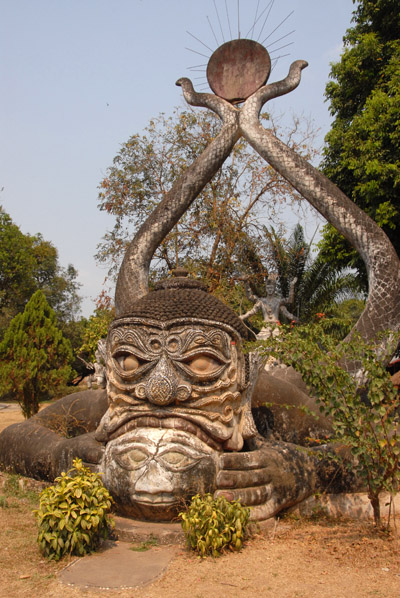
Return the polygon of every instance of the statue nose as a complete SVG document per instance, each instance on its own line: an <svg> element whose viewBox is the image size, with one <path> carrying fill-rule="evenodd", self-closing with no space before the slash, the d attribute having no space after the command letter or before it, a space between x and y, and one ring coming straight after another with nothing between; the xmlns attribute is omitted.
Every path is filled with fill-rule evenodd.
<svg viewBox="0 0 400 598"><path fill-rule="evenodd" d="M173 493L174 488L171 482L171 473L165 470L156 462L153 459L138 478L135 484L135 492L144 493L150 495L159 495L162 493Z"/></svg>
<svg viewBox="0 0 400 598"><path fill-rule="evenodd" d="M182 392L183 388L185 391L186 399L190 394L190 386L184 385L179 386L179 381L172 365L166 356L162 356L160 360L152 372L145 385L145 394L149 402L159 405L167 405L173 402Z"/></svg>

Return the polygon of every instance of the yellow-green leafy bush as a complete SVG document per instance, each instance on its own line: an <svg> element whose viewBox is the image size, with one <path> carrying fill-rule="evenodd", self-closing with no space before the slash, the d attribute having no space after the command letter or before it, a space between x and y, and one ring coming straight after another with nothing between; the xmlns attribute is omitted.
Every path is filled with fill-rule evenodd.
<svg viewBox="0 0 400 598"><path fill-rule="evenodd" d="M45 488L40 495L39 509L34 511L39 526L38 539L39 547L43 555L50 559L58 560L66 554L84 555L96 549L101 538L108 538L110 528L115 524L109 516L113 500L108 491L104 486L99 475L84 467L81 459L74 459L72 468L68 472L64 472L55 480L56 484Z"/></svg>
<svg viewBox="0 0 400 598"><path fill-rule="evenodd" d="M187 540L188 546L204 557L208 555L217 556L225 549L240 550L243 544L250 513L250 508L241 505L238 501L229 501L223 497L213 498L211 494L201 496L197 494L192 499L186 511L179 513L183 530Z"/></svg>

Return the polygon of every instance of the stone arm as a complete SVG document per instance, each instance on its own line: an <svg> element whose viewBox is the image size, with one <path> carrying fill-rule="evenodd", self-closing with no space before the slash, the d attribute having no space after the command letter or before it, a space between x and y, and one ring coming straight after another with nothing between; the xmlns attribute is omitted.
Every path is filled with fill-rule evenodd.
<svg viewBox="0 0 400 598"><path fill-rule="evenodd" d="M253 306L254 307L244 314L239 316L240 319L243 320L247 319L255 314L262 309L262 305L260 300L257 300L255 305Z"/></svg>
<svg viewBox="0 0 400 598"><path fill-rule="evenodd" d="M295 286L297 282L297 277L296 277L292 279L289 286L289 293L288 297L285 301L285 305L286 304L290 305L294 303L295 294L294 293Z"/></svg>
<svg viewBox="0 0 400 598"><path fill-rule="evenodd" d="M296 276L290 283L289 288L289 294L287 298L282 298L279 310L281 314L291 321L298 322L298 318L287 309L285 305L291 305L294 301L294 293L295 285L298 280Z"/></svg>
<svg viewBox="0 0 400 598"><path fill-rule="evenodd" d="M129 313L134 303L148 293L148 279L150 263L157 248L190 206L205 186L218 171L230 154L236 142L240 137L238 110L222 99L212 95L195 92L191 81L186 78L182 78L177 81L177 85L181 86L186 100L190 105L206 107L217 113L223 121L221 129L218 134L204 150L183 173L142 225L129 245L125 254L119 273L116 288L115 300L116 316L120 316Z"/></svg>
<svg viewBox="0 0 400 598"><path fill-rule="evenodd" d="M244 286L246 295L248 299L254 303L256 303L258 300L259 302L259 297L254 294L251 289L249 282L246 280L244 280Z"/></svg>
<svg viewBox="0 0 400 598"><path fill-rule="evenodd" d="M285 306L286 305L281 305L280 308L280 313L286 317L289 321L293 321L298 322L298 318L288 310Z"/></svg>
<svg viewBox="0 0 400 598"><path fill-rule="evenodd" d="M53 480L62 472L70 468L75 457L81 458L84 462L94 465L100 462L104 449L103 445L94 439L94 432L107 408L108 404L106 392L103 390L76 393L63 398L41 411L36 415L26 421L12 425L3 430L0 435L0 465L2 469L38 479Z"/></svg>

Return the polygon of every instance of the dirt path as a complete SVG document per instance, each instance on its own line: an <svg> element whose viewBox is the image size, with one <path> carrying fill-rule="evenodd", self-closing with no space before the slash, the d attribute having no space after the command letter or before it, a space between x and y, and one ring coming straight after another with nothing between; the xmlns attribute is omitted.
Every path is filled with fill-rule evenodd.
<svg viewBox="0 0 400 598"><path fill-rule="evenodd" d="M74 598L82 596L93 598L104 595L114 598L204 598L222 594L230 597L329 598L398 598L400 594L400 560L398 547L394 541L375 534L370 526L349 523L333 524L329 522L284 522L279 524L273 538L269 536L253 538L240 553L228 554L216 559L198 559L182 546L161 578L142 588L112 591L77 588L64 585L57 579L57 573L67 562L56 564L43 560L37 551L33 518L28 514L22 517L12 506L7 509L0 508L0 597L15 598L38 595L42 598ZM147 552L149 558L157 559L157 546Z"/></svg>

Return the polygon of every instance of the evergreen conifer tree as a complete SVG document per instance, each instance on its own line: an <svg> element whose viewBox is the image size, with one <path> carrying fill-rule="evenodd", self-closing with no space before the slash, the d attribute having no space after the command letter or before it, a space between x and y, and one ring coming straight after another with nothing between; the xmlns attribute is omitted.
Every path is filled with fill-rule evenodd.
<svg viewBox="0 0 400 598"><path fill-rule="evenodd" d="M0 381L3 393L10 392L14 394L20 403L24 415L27 419L39 411L39 402L54 393L60 385L65 384L71 374L71 364L73 357L70 342L63 335L57 326L57 320L55 312L49 305L43 292L39 289L32 296L25 308L24 312L17 315L11 322L0 345L0 357L2 364L0 370Z"/></svg>

